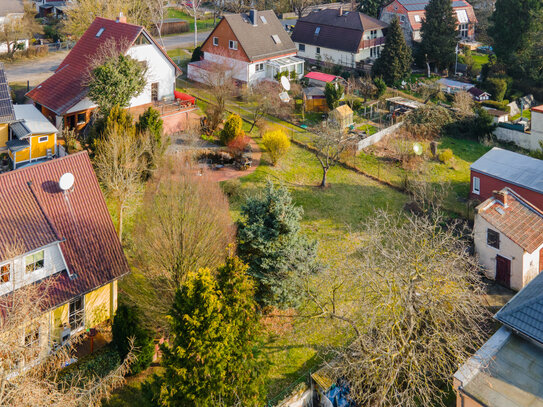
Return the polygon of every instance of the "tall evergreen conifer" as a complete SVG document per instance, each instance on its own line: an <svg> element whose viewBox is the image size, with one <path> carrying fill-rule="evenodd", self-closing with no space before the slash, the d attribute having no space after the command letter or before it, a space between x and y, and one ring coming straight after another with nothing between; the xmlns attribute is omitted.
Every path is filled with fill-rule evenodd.
<svg viewBox="0 0 543 407"><path fill-rule="evenodd" d="M456 28L457 22L453 12L451 0L431 0L426 7L425 18L422 23L421 30L421 39L420 49L423 58L439 69L445 69L450 67L455 61L455 52L457 41L457 32Z"/></svg>
<svg viewBox="0 0 543 407"><path fill-rule="evenodd" d="M407 45L400 25L397 17L394 17L388 29L385 45L379 57L374 65L374 75L381 76L386 83L390 86L407 77L411 71L412 58L411 49Z"/></svg>

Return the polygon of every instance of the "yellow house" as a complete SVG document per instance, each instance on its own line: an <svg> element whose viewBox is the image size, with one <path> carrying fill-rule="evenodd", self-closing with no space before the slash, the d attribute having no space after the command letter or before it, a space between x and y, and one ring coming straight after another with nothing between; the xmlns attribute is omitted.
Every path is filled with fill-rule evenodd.
<svg viewBox="0 0 543 407"><path fill-rule="evenodd" d="M27 104L25 105L13 105L15 116L15 120L9 124L9 140L4 143L7 147L9 156L12 162L13 170L24 164L54 158L57 154L57 136L58 130L37 108L32 105ZM0 138L2 128L0 126Z"/></svg>
<svg viewBox="0 0 543 407"><path fill-rule="evenodd" d="M129 268L87 152L75 154L25 167L17 170L0 174L0 193L3 203L0 207L0 299L4 296L16 295L18 289L33 283L43 287L47 296L48 309L43 309L43 316L30 333L25 333L24 343L41 344L40 353L44 355L57 346L62 346L75 334L87 332L113 317L117 307L117 284L119 279L128 274Z"/></svg>

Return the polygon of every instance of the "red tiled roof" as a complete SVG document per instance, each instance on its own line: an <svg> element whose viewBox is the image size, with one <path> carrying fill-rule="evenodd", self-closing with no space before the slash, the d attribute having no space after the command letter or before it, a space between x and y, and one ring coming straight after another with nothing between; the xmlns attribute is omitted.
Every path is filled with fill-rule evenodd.
<svg viewBox="0 0 543 407"><path fill-rule="evenodd" d="M543 113L543 105L537 105L539 106L532 107L532 109L531 110L536 112Z"/></svg>
<svg viewBox="0 0 543 407"><path fill-rule="evenodd" d="M119 51L123 53L127 52L144 28L140 26L97 17L56 70L52 76L30 91L26 95L34 101L46 107L59 115L63 114L86 96L87 90L85 83L92 60L96 54L105 43L113 41L121 47ZM163 49L147 34L175 67L180 70ZM103 29L101 34L98 38L97 34Z"/></svg>
<svg viewBox="0 0 543 407"><path fill-rule="evenodd" d="M307 78L312 79L324 82L331 82L337 78L337 76L329 74L318 72L310 72L303 77Z"/></svg>
<svg viewBox="0 0 543 407"><path fill-rule="evenodd" d="M30 251L60 240L60 247L67 264L71 278L67 271L57 273L49 292L51 306L57 306L79 295L86 293L117 279L129 272L128 265L105 202L87 152L82 152L10 172L0 175L0 221L2 226L0 236L0 257L5 258L5 239L15 233L26 249ZM74 188L65 195L58 186L59 177L68 172L72 173L75 178Z"/></svg>
<svg viewBox="0 0 543 407"><path fill-rule="evenodd" d="M543 212L538 209L511 189L506 187L499 192L506 194L507 206L493 196L489 198L477 207L478 214L528 253L532 253L543 244Z"/></svg>

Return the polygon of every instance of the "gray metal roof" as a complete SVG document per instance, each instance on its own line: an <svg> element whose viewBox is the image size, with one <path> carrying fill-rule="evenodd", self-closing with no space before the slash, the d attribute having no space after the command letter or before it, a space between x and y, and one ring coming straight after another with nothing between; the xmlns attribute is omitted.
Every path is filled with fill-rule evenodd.
<svg viewBox="0 0 543 407"><path fill-rule="evenodd" d="M483 405L495 407L543 407L543 349L536 345L502 328L454 375L462 381L462 390ZM463 373L459 377L458 373Z"/></svg>
<svg viewBox="0 0 543 407"><path fill-rule="evenodd" d="M0 123L7 123L15 120L15 115L12 103L10 90L4 70L4 66L3 63L0 63Z"/></svg>
<svg viewBox="0 0 543 407"><path fill-rule="evenodd" d="M264 11L257 11L256 27L250 21L249 15L244 13L225 15L224 18L231 28L243 49L251 61L298 52L294 43L275 14L272 10L266 10ZM276 35L281 39L279 43L275 42L271 36ZM261 16L265 17L266 23L262 22Z"/></svg>
<svg viewBox="0 0 543 407"><path fill-rule="evenodd" d="M481 157L470 166L470 169L510 183L519 186L538 192L543 193L543 161L527 156L495 147Z"/></svg>
<svg viewBox="0 0 543 407"><path fill-rule="evenodd" d="M26 140L13 139L6 142L6 145L10 151L15 152L22 150L29 147L30 145L28 141Z"/></svg>
<svg viewBox="0 0 543 407"><path fill-rule="evenodd" d="M539 274L526 286L509 301L495 316L496 319L516 331L525 335L542 344L543 344L543 274Z"/></svg>

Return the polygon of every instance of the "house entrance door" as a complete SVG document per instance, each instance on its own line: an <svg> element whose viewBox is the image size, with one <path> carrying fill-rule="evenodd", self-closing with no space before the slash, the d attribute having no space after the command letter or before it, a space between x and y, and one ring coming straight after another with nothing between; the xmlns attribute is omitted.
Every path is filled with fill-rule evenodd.
<svg viewBox="0 0 543 407"><path fill-rule="evenodd" d="M497 254L496 259L496 282L500 284L509 288L510 287L511 267L511 260L508 259Z"/></svg>
<svg viewBox="0 0 543 407"><path fill-rule="evenodd" d="M158 102L158 83L152 83L151 86L151 93L152 101L156 102L157 100Z"/></svg>

